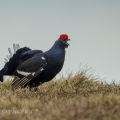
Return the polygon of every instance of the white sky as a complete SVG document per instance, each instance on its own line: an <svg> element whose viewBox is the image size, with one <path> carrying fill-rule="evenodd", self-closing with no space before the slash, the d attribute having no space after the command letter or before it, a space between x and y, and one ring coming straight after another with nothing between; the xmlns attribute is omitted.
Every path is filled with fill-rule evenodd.
<svg viewBox="0 0 120 120"><path fill-rule="evenodd" d="M12 46L13 43L19 43L21 47L26 46L30 47L32 49L40 49L44 51L48 50L52 46L54 42L58 38L60 34L64 33L68 34L70 39L71 39L70 46L66 51L66 58L64 66L61 73L65 73L69 68L69 71L78 71L80 64L84 67L88 63L88 67L92 67L95 72L93 73L101 78L105 78L106 82L111 82L114 78L118 83L120 80L120 21L120 0L0 0L0 49L1 47L0 54L1 57L0 62L0 68L2 68L4 64L4 58L8 53L7 48Z"/></svg>

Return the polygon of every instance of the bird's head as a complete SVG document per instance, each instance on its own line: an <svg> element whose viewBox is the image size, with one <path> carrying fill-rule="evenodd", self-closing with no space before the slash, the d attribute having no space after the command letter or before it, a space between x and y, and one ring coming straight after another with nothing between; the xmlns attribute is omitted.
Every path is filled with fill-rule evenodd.
<svg viewBox="0 0 120 120"><path fill-rule="evenodd" d="M68 41L71 39L69 39L67 34L61 34L58 40L63 47L67 48L69 45Z"/></svg>

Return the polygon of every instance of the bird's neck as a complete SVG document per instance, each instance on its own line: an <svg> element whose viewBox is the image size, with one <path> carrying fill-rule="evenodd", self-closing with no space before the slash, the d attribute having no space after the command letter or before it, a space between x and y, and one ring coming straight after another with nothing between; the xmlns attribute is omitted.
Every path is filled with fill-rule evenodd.
<svg viewBox="0 0 120 120"><path fill-rule="evenodd" d="M65 58L65 48L62 47L55 43L52 47L53 48L51 48L47 51L44 53L46 60L46 61L48 65L46 68L49 70L50 70L51 75L55 76L56 74L60 72L63 66Z"/></svg>
<svg viewBox="0 0 120 120"><path fill-rule="evenodd" d="M46 55L49 57L54 57L56 59L60 59L60 60L65 58L65 48L61 47L60 45L55 43L49 50L45 52L45 56Z"/></svg>

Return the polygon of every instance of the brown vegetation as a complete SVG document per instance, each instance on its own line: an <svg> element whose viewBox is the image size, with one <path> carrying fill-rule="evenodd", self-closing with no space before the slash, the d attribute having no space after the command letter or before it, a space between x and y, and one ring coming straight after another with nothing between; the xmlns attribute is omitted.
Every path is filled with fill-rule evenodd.
<svg viewBox="0 0 120 120"><path fill-rule="evenodd" d="M77 73L73 76L71 72L68 76L67 78L61 77L59 80L55 81L53 80L47 83L41 85L37 91L31 90L31 92L28 88L22 89L18 89L13 92L11 90L10 83L0 83L0 119L3 120L26 120L24 119L33 120L86 120L119 120L120 118L120 85L114 83L110 84L99 82L99 78L95 78L92 74L87 73L87 72L88 71L84 70Z"/></svg>

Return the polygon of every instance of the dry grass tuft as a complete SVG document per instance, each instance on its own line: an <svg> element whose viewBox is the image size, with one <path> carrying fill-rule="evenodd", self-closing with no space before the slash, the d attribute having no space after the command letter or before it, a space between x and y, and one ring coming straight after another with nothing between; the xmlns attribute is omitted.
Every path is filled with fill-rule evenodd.
<svg viewBox="0 0 120 120"><path fill-rule="evenodd" d="M119 84L111 83L113 84L101 83L99 82L99 78L93 76L93 74L88 73L88 70L84 70L77 72L74 76L71 72L66 78L62 77L58 80L53 80L47 83L41 85L37 91L31 90L30 92L28 88L22 89L18 89L12 93L11 89L10 82L4 83L0 83L0 119L9 120L18 120L25 119L34 120L32 119L41 120L94 120L114 120L112 119L119 120L120 118L120 113L119 115L120 107L120 86Z"/></svg>

